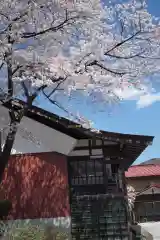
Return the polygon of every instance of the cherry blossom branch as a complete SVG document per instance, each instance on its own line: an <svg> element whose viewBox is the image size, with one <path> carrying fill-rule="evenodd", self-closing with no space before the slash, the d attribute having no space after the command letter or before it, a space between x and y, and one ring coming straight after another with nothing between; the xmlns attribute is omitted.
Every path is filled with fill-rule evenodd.
<svg viewBox="0 0 160 240"><path fill-rule="evenodd" d="M139 21L140 29L133 34L127 38L126 38L120 42L119 42L116 44L111 48L105 52L104 51L104 56L107 56L112 58L123 59L127 59L125 60L131 59L137 57L143 57L142 54L144 54L145 50L139 52L135 54L127 56L122 56L110 53L112 52L116 49L128 42L132 40L140 34L145 32L142 32L141 29L141 25ZM89 66L97 66L106 71L110 73L115 75L119 75L121 76L125 74L129 74L130 73L123 71L124 72L120 72L116 70L110 69L105 66L100 62L96 60L93 60L93 61L89 63L85 63L85 69ZM121 22L121 35L123 35L124 29L124 27Z"/></svg>
<svg viewBox="0 0 160 240"><path fill-rule="evenodd" d="M4 62L2 62L0 66L0 71L4 65Z"/></svg>
<svg viewBox="0 0 160 240"><path fill-rule="evenodd" d="M19 16L14 18L14 19L11 20L11 24L10 22L7 27L3 30L0 32L0 34L4 34L6 32L10 29L12 28L13 23L17 22L18 21L24 17L26 14L27 16L27 12L23 13L23 14ZM5 16L3 17L7 18L8 21L9 19L10 18L2 13L0 13L0 15Z"/></svg>
<svg viewBox="0 0 160 240"><path fill-rule="evenodd" d="M68 18L68 14L66 12L66 17L64 21L58 25L56 26L52 26L43 30L42 30L38 32L27 32L23 33L21 37L26 39L29 38L35 37L37 36L42 35L51 31L55 32L61 29L70 24L72 23L69 21L74 20L75 20L79 18L79 16L76 16Z"/></svg>
<svg viewBox="0 0 160 240"><path fill-rule="evenodd" d="M130 41L135 37L141 33L141 30L138 31L129 37L118 43L110 49L105 52L104 55L107 55L114 50L121 46Z"/></svg>
<svg viewBox="0 0 160 240"><path fill-rule="evenodd" d="M121 76L128 73L126 72L120 72L117 70L110 69L106 67L101 63L96 60L92 61L92 62L87 64L87 62L85 65L86 67L91 66L97 66L106 71L112 73L110 74L119 75Z"/></svg>
<svg viewBox="0 0 160 240"><path fill-rule="evenodd" d="M141 51L143 52L139 52L139 53L127 56L121 56L112 54L108 54L106 55L113 58L122 59L127 59L125 60L130 59L137 57L141 57L141 53L142 54L146 51Z"/></svg>
<svg viewBox="0 0 160 240"><path fill-rule="evenodd" d="M31 101L32 103L38 95L40 91L43 91L47 86L48 85L43 85L41 86L37 89L35 91L31 96L29 93L29 91L25 83L22 81L21 84L23 88L25 96L26 96L27 100L27 102Z"/></svg>
<svg viewBox="0 0 160 240"><path fill-rule="evenodd" d="M79 124L82 124L82 119L74 114L70 112L59 103L56 101L50 98L50 97L52 94L51 93L47 95L44 91L42 91L44 95L50 103L56 106L63 111L69 116L73 117L74 119L78 121ZM84 118L83 120L83 125L84 123Z"/></svg>
<svg viewBox="0 0 160 240"><path fill-rule="evenodd" d="M17 65L17 67L12 71L12 75L13 75L24 66L22 65Z"/></svg>
<svg viewBox="0 0 160 240"><path fill-rule="evenodd" d="M56 87L52 90L48 96L49 99L51 96L52 95L57 91L59 87L67 78L68 77L64 78L59 77L59 83L57 79L57 81L58 83ZM42 91L44 94L44 89Z"/></svg>

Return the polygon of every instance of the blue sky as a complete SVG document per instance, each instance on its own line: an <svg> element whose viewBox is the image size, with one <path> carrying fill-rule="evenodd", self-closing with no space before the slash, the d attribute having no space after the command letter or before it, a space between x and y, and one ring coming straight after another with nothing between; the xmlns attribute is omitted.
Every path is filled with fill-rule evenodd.
<svg viewBox="0 0 160 240"><path fill-rule="evenodd" d="M156 16L159 16L160 14L160 1L158 0L148 0L148 8L150 13Z"/></svg>
<svg viewBox="0 0 160 240"><path fill-rule="evenodd" d="M78 108L79 112L87 118L92 120L95 124L94 125L96 128L101 129L108 131L120 132L124 133L137 134L148 135L155 136L155 138L152 146L149 146L147 150L145 150L143 154L136 160L136 164L142 162L152 158L156 158L160 157L160 102L156 101L149 105L142 108L137 108L136 101L130 101L132 100L121 102L120 104L112 106L111 110L107 108L102 112L99 111L99 109L95 109L96 105L91 107L91 105L85 102L83 98L78 98L80 102L69 102L70 105L73 104L72 109L74 113ZM158 16L160 15L160 0L148 0L148 9L151 14ZM41 107L45 108L50 111L58 113L58 114L63 115L63 113L45 101L44 100L44 104L41 104ZM61 103L62 103L64 107L69 103L65 99L61 99Z"/></svg>
<svg viewBox="0 0 160 240"><path fill-rule="evenodd" d="M60 100L64 107L71 106L71 102L73 105L71 108L73 113L76 113L77 109L81 114L87 118L92 120L94 123L94 127L108 131L136 134L155 136L155 138L152 146L149 146L144 152L137 160L135 163L139 163L148 159L160 157L160 120L159 122L160 116L160 102L156 102L149 106L141 109L137 109L135 101L126 101L122 102L117 105L112 106L111 110L107 108L106 111L103 107L103 112L100 112L99 109L95 109L97 105L93 106L86 103L86 101L79 97L79 102L74 103L74 101L68 102L65 100ZM64 113L52 105L45 101L40 106L45 109L56 113L62 116L65 116Z"/></svg>

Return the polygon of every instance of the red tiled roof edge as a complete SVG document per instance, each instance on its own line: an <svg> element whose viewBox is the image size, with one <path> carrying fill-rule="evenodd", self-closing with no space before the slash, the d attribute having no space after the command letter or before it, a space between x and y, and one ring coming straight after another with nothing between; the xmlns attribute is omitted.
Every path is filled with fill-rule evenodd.
<svg viewBox="0 0 160 240"><path fill-rule="evenodd" d="M158 164L149 164L147 165L138 165L132 166L128 169L129 170L125 172L125 176L128 178L142 177L153 176L160 176L160 165Z"/></svg>

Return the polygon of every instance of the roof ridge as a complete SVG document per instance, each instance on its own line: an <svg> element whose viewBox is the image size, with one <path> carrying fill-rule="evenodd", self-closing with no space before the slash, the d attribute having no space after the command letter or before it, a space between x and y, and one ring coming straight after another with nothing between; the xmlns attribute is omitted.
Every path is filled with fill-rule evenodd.
<svg viewBox="0 0 160 240"><path fill-rule="evenodd" d="M47 110L34 105L32 105L31 109L28 109L28 111L29 115L26 114L25 116L31 118L33 118L33 114L46 118L50 121L56 121L56 123L63 125L66 125L62 127L68 128L68 123L69 123L74 126L71 127L73 128L69 127L70 130L76 128L77 131L82 133L82 131L86 138L89 134L89 137L96 136L102 136L104 133L106 138L109 134L109 136L108 140L114 141L115 139L119 142L120 139L124 140L130 138L128 139L132 138L136 140L134 141L141 141L144 143L143 144L147 142L151 144L152 144L154 138L153 136L145 135L130 134L118 132L112 132L99 129L99 132L92 132L90 128L88 129L83 127L82 124L76 122L65 117L62 117L57 114L54 113ZM12 102L13 106L16 108L21 108L25 103L25 102L19 99L14 99ZM3 104L3 106L9 108L11 103L10 102L6 102L8 103ZM75 127L78 125L80 127ZM131 143L129 142L127 141L127 143ZM38 121L38 119L35 120Z"/></svg>
<svg viewBox="0 0 160 240"><path fill-rule="evenodd" d="M160 164L140 164L138 165L134 165L130 166L130 168L135 167L144 167L154 165L158 166L157 165L159 166Z"/></svg>

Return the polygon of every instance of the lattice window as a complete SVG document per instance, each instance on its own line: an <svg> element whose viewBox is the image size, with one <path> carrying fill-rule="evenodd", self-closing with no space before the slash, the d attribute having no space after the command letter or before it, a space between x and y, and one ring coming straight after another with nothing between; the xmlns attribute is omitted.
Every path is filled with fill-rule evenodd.
<svg viewBox="0 0 160 240"><path fill-rule="evenodd" d="M73 172L71 177L72 185L88 185L99 184L103 184L103 163L101 160L93 159L92 160L84 161L74 161L71 163L72 172Z"/></svg>

